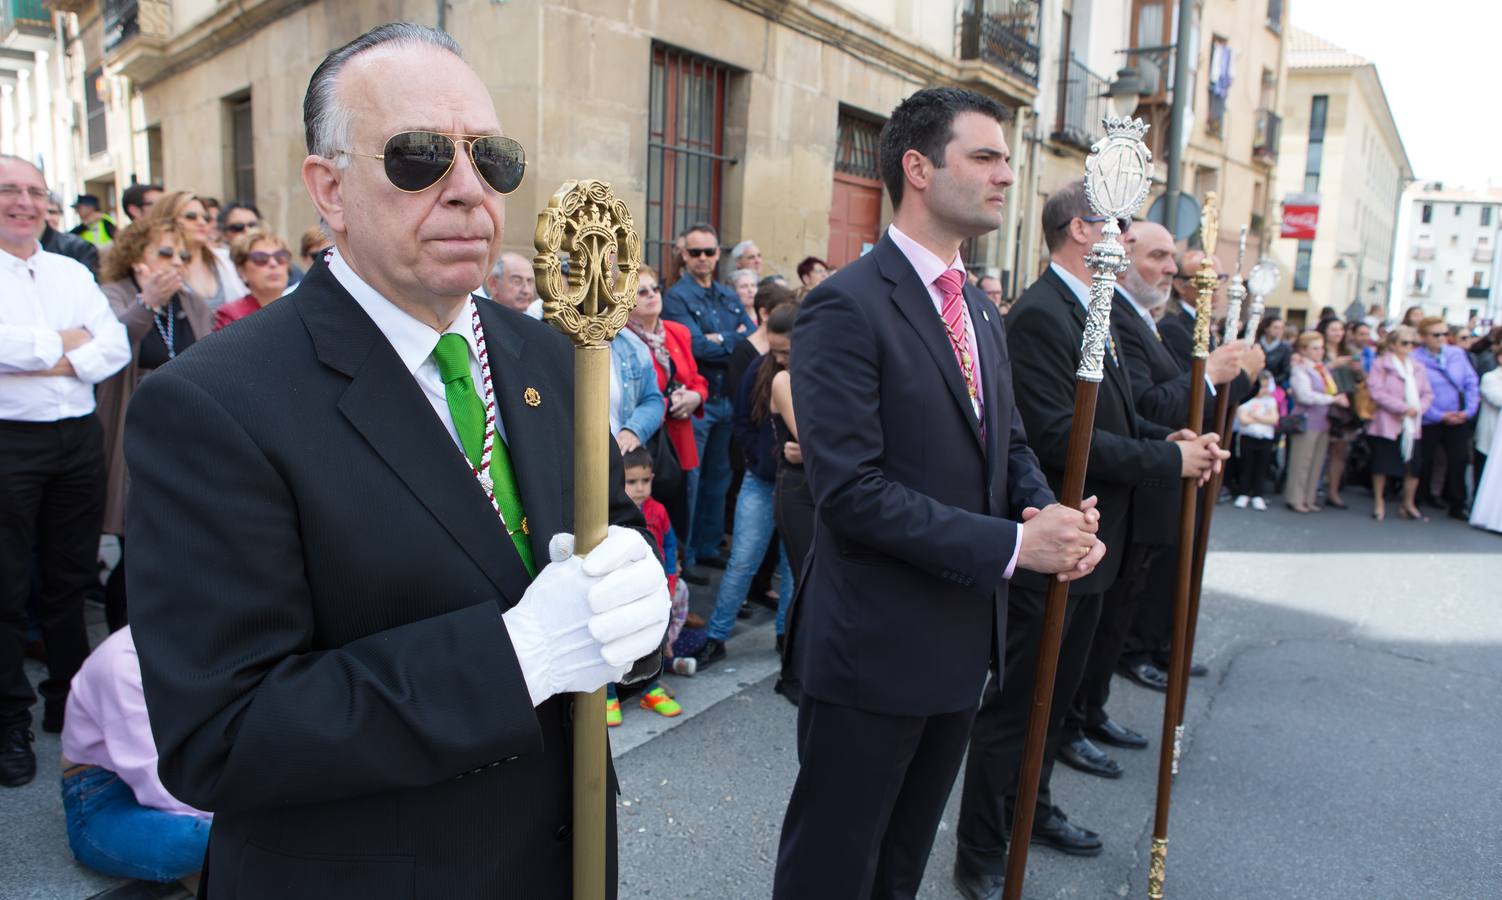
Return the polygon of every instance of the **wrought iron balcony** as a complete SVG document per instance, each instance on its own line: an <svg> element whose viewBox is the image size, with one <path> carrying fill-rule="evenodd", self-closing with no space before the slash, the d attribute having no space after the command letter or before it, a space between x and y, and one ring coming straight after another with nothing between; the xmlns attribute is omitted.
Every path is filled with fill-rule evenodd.
<svg viewBox="0 0 1502 900"><path fill-rule="evenodd" d="M1039 54L1040 0L967 0L961 20L961 59L986 61L1036 86L1038 78Z"/></svg>
<svg viewBox="0 0 1502 900"><path fill-rule="evenodd" d="M1435 253L1434 245L1422 244L1415 247L1413 251L1413 258L1419 260L1433 260Z"/></svg>
<svg viewBox="0 0 1502 900"><path fill-rule="evenodd" d="M1490 289L1486 287L1467 287L1466 294L1467 299L1489 299Z"/></svg>
<svg viewBox="0 0 1502 900"><path fill-rule="evenodd" d="M1057 116L1052 136L1053 140L1073 145L1087 151L1101 135L1101 121L1107 110L1106 92L1109 88L1108 80L1094 73L1072 56L1061 68Z"/></svg>
<svg viewBox="0 0 1502 900"><path fill-rule="evenodd" d="M154 76L164 67L163 49L172 35L172 12L170 0L102 0L102 22L104 30L103 48L106 55L120 72L139 82Z"/></svg>
<svg viewBox="0 0 1502 900"><path fill-rule="evenodd" d="M1260 109L1257 116L1253 150L1254 157L1268 163L1276 162L1278 156L1281 126L1281 117L1267 109Z"/></svg>
<svg viewBox="0 0 1502 900"><path fill-rule="evenodd" d="M1431 285L1427 283L1422 284L1411 284L1409 290L1409 295L1416 297L1428 297L1431 293Z"/></svg>
<svg viewBox="0 0 1502 900"><path fill-rule="evenodd" d="M1489 263L1493 261L1494 257L1494 249L1490 246L1478 246L1473 253L1473 261L1480 263Z"/></svg>

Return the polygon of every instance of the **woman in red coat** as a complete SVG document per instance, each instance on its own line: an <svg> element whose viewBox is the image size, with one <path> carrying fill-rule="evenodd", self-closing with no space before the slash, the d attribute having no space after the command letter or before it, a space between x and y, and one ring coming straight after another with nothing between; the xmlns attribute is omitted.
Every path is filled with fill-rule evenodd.
<svg viewBox="0 0 1502 900"><path fill-rule="evenodd" d="M685 326L660 318L662 303L656 271L643 265L639 270L636 304L630 315L629 327L649 348L667 408L663 430L675 453L681 467L685 473L698 467L699 463L691 417L703 415L702 406L708 395L707 380L700 374L691 351L690 335ZM676 533L684 535L688 524L687 493L681 487L668 497L654 492L654 496L666 507Z"/></svg>

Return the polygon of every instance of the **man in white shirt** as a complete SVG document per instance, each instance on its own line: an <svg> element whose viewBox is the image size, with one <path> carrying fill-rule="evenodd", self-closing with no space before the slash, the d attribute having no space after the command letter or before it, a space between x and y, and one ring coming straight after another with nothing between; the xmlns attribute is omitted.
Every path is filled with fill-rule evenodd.
<svg viewBox="0 0 1502 900"><path fill-rule="evenodd" d="M23 670L23 651L36 548L40 548L40 624L50 676L39 687L46 702L43 729L60 732L69 683L89 653L81 606L86 592L97 580L97 555L106 498L101 426L96 419L93 386L121 369L131 356L126 334L85 266L63 256L43 251L37 239L47 210L48 192L42 172L24 159L0 154L0 487L0 663L0 786L21 786L35 775L30 709L36 698Z"/></svg>

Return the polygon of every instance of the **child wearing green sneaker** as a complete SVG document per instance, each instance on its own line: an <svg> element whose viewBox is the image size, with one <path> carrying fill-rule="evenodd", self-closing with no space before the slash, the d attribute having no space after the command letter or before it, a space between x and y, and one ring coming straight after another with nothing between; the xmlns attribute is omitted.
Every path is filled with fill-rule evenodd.
<svg viewBox="0 0 1502 900"><path fill-rule="evenodd" d="M676 539L665 507L651 496L653 465L651 453L644 447L639 446L624 454L623 461L626 494L641 510L664 563L672 604L672 612L663 650L663 668L682 675L693 675L696 667L694 658L673 659L671 653L672 642L682 627L688 612L687 591L679 592L676 559ZM653 681L642 694L638 705L666 717L675 717L682 713L682 707L668 692L659 679ZM611 728L622 723L622 712L615 685L607 685L606 722Z"/></svg>

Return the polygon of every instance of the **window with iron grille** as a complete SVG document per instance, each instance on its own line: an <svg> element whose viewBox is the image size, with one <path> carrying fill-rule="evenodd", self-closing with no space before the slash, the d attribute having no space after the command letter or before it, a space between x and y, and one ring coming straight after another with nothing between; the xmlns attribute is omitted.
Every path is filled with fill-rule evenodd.
<svg viewBox="0 0 1502 900"><path fill-rule="evenodd" d="M882 124L856 116L842 110L839 116L837 128L837 142L835 168L837 172L879 181L881 177L878 158L879 138Z"/></svg>
<svg viewBox="0 0 1502 900"><path fill-rule="evenodd" d="M84 92L86 119L86 135L88 155L93 156L105 153L108 148L107 136L106 107L99 91L100 84L103 78L103 69L101 65L84 76Z"/></svg>
<svg viewBox="0 0 1502 900"><path fill-rule="evenodd" d="M231 101L230 107L234 200L255 203L255 181L254 144L251 97Z"/></svg>
<svg viewBox="0 0 1502 900"><path fill-rule="evenodd" d="M703 221L720 230L723 171L724 163L736 161L724 154L725 106L731 70L722 64L663 45L653 46L649 101L648 167L646 203L645 260L667 278L667 263L676 234L689 225Z"/></svg>

